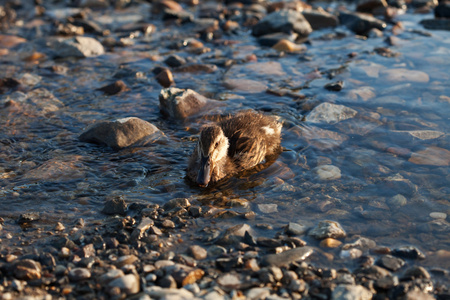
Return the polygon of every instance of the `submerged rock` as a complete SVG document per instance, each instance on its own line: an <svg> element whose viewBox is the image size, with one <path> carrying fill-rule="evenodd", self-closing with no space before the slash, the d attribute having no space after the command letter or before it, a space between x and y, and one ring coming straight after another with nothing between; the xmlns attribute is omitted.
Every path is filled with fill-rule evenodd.
<svg viewBox="0 0 450 300"><path fill-rule="evenodd" d="M431 146L423 150L413 153L408 161L415 164L420 165L446 166L450 166L450 152L449 150L433 146Z"/></svg>
<svg viewBox="0 0 450 300"><path fill-rule="evenodd" d="M58 40L53 47L57 57L75 57L82 58L96 56L106 53L101 43L94 38L78 36L73 38L62 40Z"/></svg>
<svg viewBox="0 0 450 300"><path fill-rule="evenodd" d="M125 83L121 80L119 80L113 83L102 87L97 90L101 91L107 95L114 95L124 91L129 91L129 89Z"/></svg>
<svg viewBox="0 0 450 300"><path fill-rule="evenodd" d="M305 118L307 122L314 123L325 123L332 124L348 119L353 118L357 113L357 111L351 108L341 105L334 104L330 103L322 103L314 108Z"/></svg>
<svg viewBox="0 0 450 300"><path fill-rule="evenodd" d="M79 137L80 141L106 145L116 150L119 150L144 140L145 138L146 142L157 139L163 134L157 127L150 123L141 119L134 117L127 117L129 118L124 118L113 121L103 121L96 123L83 132Z"/></svg>
<svg viewBox="0 0 450 300"><path fill-rule="evenodd" d="M297 33L301 37L306 37L313 31L311 26L305 18L300 12L292 10L281 10L269 14L256 24L252 29L252 34L255 36L259 36L271 33L280 32L289 33L293 32Z"/></svg>
<svg viewBox="0 0 450 300"><path fill-rule="evenodd" d="M335 180L341 178L341 170L337 167L333 165L323 165L316 167L313 171L319 180Z"/></svg>
<svg viewBox="0 0 450 300"><path fill-rule="evenodd" d="M296 248L288 250L278 254L269 254L261 258L261 266L277 266L275 267L287 266L291 263L301 261L305 259L313 253L313 249L309 247L299 247L301 248Z"/></svg>

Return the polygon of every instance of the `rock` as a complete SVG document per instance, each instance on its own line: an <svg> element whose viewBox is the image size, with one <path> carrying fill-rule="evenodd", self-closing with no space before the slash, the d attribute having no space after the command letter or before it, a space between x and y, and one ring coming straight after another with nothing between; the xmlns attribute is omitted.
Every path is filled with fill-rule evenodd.
<svg viewBox="0 0 450 300"><path fill-rule="evenodd" d="M362 35L367 35L370 30L374 28L380 30L384 30L386 27L386 23L372 16L366 14L347 12L341 12L339 15L339 19L340 23L348 28L357 34Z"/></svg>
<svg viewBox="0 0 450 300"><path fill-rule="evenodd" d="M294 235L301 235L305 234L308 228L307 227L297 223L289 222L289 223L285 228L284 230L286 234L291 236Z"/></svg>
<svg viewBox="0 0 450 300"><path fill-rule="evenodd" d="M174 68L179 67L185 64L186 64L186 60L183 58L177 55L171 55L165 59L164 62L165 63L170 67Z"/></svg>
<svg viewBox="0 0 450 300"><path fill-rule="evenodd" d="M318 179L323 180L335 180L341 178L341 172L339 168L333 165L322 165L313 169L313 173L317 176Z"/></svg>
<svg viewBox="0 0 450 300"><path fill-rule="evenodd" d="M450 3L448 2L441 2L434 8L434 12L435 18L444 18L449 19L450 17Z"/></svg>
<svg viewBox="0 0 450 300"><path fill-rule="evenodd" d="M20 224L30 223L31 222L36 221L40 219L40 213L38 212L30 212L26 213L20 214L19 218L17 222Z"/></svg>
<svg viewBox="0 0 450 300"><path fill-rule="evenodd" d="M426 29L435 30L450 30L450 19L424 19L420 21L420 24L424 26Z"/></svg>
<svg viewBox="0 0 450 300"><path fill-rule="evenodd" d="M387 7L388 7L388 3L384 0L362 0L364 1L359 1L359 2L356 8L356 11L364 13L373 14L377 13L378 12L384 13L385 12Z"/></svg>
<svg viewBox="0 0 450 300"><path fill-rule="evenodd" d="M124 118L113 121L101 121L94 124L85 130L79 137L80 141L99 144L103 144L117 150L143 142L147 143L160 137L162 133L157 127L150 123L141 119L134 117L127 117L129 118Z"/></svg>
<svg viewBox="0 0 450 300"><path fill-rule="evenodd" d="M409 259L425 259L425 255L417 248L413 246L405 246L398 248L394 249L391 251L392 255Z"/></svg>
<svg viewBox="0 0 450 300"><path fill-rule="evenodd" d="M418 290L416 290L415 289L407 292L404 296L399 299L404 300L418 300L416 299L425 300L435 300L436 298L431 294ZM445 295L442 299L446 299Z"/></svg>
<svg viewBox="0 0 450 300"><path fill-rule="evenodd" d="M255 287L257 288L252 288L246 291L245 296L245 298L250 300L267 299L271 294L271 288L265 287Z"/></svg>
<svg viewBox="0 0 450 300"><path fill-rule="evenodd" d="M122 268L123 266L135 263L137 261L139 261L139 258L136 256L132 254L128 255L125 255L121 256L115 261L115 265L119 268Z"/></svg>
<svg viewBox="0 0 450 300"><path fill-rule="evenodd" d="M269 88L268 87L265 83L258 81L247 79L225 79L223 83L226 88L235 91L250 93L260 93L265 91Z"/></svg>
<svg viewBox="0 0 450 300"><path fill-rule="evenodd" d="M197 260L201 260L206 259L207 255L207 250L200 246L196 245L189 246L188 253Z"/></svg>
<svg viewBox="0 0 450 300"><path fill-rule="evenodd" d="M12 48L20 44L28 42L27 41L27 40L21 37L13 35L8 35L0 34L0 48Z"/></svg>
<svg viewBox="0 0 450 300"><path fill-rule="evenodd" d="M419 278L424 279L430 279L430 275L426 269L420 266L415 266L408 268L403 275L403 278L406 279L415 279Z"/></svg>
<svg viewBox="0 0 450 300"><path fill-rule="evenodd" d="M161 86L165 88L169 88L174 82L174 80L172 72L169 70L164 68L164 69L159 72L156 76L155 78Z"/></svg>
<svg viewBox="0 0 450 300"><path fill-rule="evenodd" d="M395 257L391 255L383 255L377 262L377 264L387 269L395 272L396 271L401 268L405 265L405 261L400 258Z"/></svg>
<svg viewBox="0 0 450 300"><path fill-rule="evenodd" d="M325 238L320 242L320 246L326 248L335 248L339 247L342 243L341 241L331 238Z"/></svg>
<svg viewBox="0 0 450 300"><path fill-rule="evenodd" d="M446 149L440 148L435 146L431 146L423 150L412 153L412 154L408 161L415 164L420 165L446 166L450 166L450 151Z"/></svg>
<svg viewBox="0 0 450 300"><path fill-rule="evenodd" d="M184 119L190 116L194 115L198 113L205 108L208 102L212 101L205 97L190 89L167 88L162 90L159 96L160 106L160 110L163 115L173 118L178 119Z"/></svg>
<svg viewBox="0 0 450 300"><path fill-rule="evenodd" d="M360 285L338 285L333 291L331 297L332 300L371 300L373 295L372 294L369 290L364 287Z"/></svg>
<svg viewBox="0 0 450 300"><path fill-rule="evenodd" d="M307 49L305 45L300 45L290 41L286 39L283 39L279 41L274 45L271 47L274 49L281 52L299 52L306 51Z"/></svg>
<svg viewBox="0 0 450 300"><path fill-rule="evenodd" d="M339 223L332 221L331 221L325 220L327 221L322 221L308 233L311 236L317 239L332 238L336 239L345 237L346 233Z"/></svg>
<svg viewBox="0 0 450 300"><path fill-rule="evenodd" d="M106 285L113 280L117 278L122 277L125 275L123 271L119 269L112 269L108 271L100 276L98 280L101 285Z"/></svg>
<svg viewBox="0 0 450 300"><path fill-rule="evenodd" d="M41 278L41 274L42 268L40 263L35 261L31 259L22 259L14 263L13 268L13 273L16 278L22 280L32 280L39 279Z"/></svg>
<svg viewBox="0 0 450 300"><path fill-rule="evenodd" d="M184 288L176 289L164 288L157 286L151 286L145 288L145 293L149 295L152 299L181 299L179 300L188 299L195 299L194 294Z"/></svg>
<svg viewBox="0 0 450 300"><path fill-rule="evenodd" d="M354 117L357 113L357 111L342 105L338 105L330 103L322 103L314 108L305 118L307 122L314 123L323 123L334 124L343 120L349 119Z"/></svg>
<svg viewBox="0 0 450 300"><path fill-rule="evenodd" d="M362 237L359 237L355 242L346 244L342 247L344 250L354 248L367 249L371 249L376 247L376 242L370 239Z"/></svg>
<svg viewBox="0 0 450 300"><path fill-rule="evenodd" d="M330 91L341 91L344 85L344 82L342 81L335 81L337 82L327 83L324 87L324 88Z"/></svg>
<svg viewBox="0 0 450 300"><path fill-rule="evenodd" d="M301 37L305 37L309 35L312 31L311 25L308 22L300 12L292 10L279 10L269 14L256 24L252 29L252 34L255 36L259 36L271 33L280 32L289 33L293 32L297 33Z"/></svg>
<svg viewBox="0 0 450 300"><path fill-rule="evenodd" d="M278 43L284 40L289 42L294 43L297 38L298 38L298 34L294 33L286 33L278 32L276 33L272 33L263 35L259 37L258 38L258 42L261 46L272 47ZM294 45L284 42L286 44L285 46L289 45L293 46ZM300 45L296 44L297 46L301 46L302 47L304 45Z"/></svg>
<svg viewBox="0 0 450 300"><path fill-rule="evenodd" d="M397 276L388 275L388 276L383 277L376 280L375 282L375 286L380 289L387 290L391 289L398 285L399 284L399 280Z"/></svg>
<svg viewBox="0 0 450 300"><path fill-rule="evenodd" d="M118 81L100 88L97 90L101 91L107 95L114 95L124 91L129 91L129 89L125 83L121 80L118 80Z"/></svg>
<svg viewBox="0 0 450 300"><path fill-rule="evenodd" d="M392 69L384 69L380 70L379 76L383 81L394 82L410 82L425 83L429 82L429 76L425 72L416 70L411 70L403 68L396 68Z"/></svg>
<svg viewBox="0 0 450 300"><path fill-rule="evenodd" d="M127 207L127 205L124 199L120 197L118 197L106 201L106 202L103 209L102 208L102 213L109 215L117 215L115 214L121 215L125 215Z"/></svg>
<svg viewBox="0 0 450 300"><path fill-rule="evenodd" d="M191 206L191 205L188 199L186 198L175 198L170 200L163 205L164 210L168 211L173 209L176 208L187 208Z"/></svg>
<svg viewBox="0 0 450 300"><path fill-rule="evenodd" d="M442 212L431 212L429 215L430 217L434 219L438 219L445 220L447 218L447 214Z"/></svg>
<svg viewBox="0 0 450 300"><path fill-rule="evenodd" d="M344 141L349 140L347 136L339 133L328 130L323 129L313 126L303 125L301 126L296 126L291 129L297 136L305 140L309 144L321 150L330 150L335 148L341 145Z"/></svg>
<svg viewBox="0 0 450 300"><path fill-rule="evenodd" d="M75 282L77 282L83 280L88 279L91 277L91 273L88 269L84 268L74 268L69 271L69 277L70 281Z"/></svg>
<svg viewBox="0 0 450 300"><path fill-rule="evenodd" d="M126 295L130 295L138 293L140 290L140 283L139 276L134 274L127 274L127 275L117 278L111 281L108 285L109 288L113 288L116 287L120 288L121 292L125 293Z"/></svg>
<svg viewBox="0 0 450 300"><path fill-rule="evenodd" d="M56 57L75 57L82 58L96 56L104 54L105 52L102 44L95 39L90 37L78 36L70 39L58 40L57 43L53 46Z"/></svg>
<svg viewBox="0 0 450 300"><path fill-rule="evenodd" d="M407 204L407 198L400 194L398 194L388 199L387 202L388 206L392 209L397 209Z"/></svg>
<svg viewBox="0 0 450 300"><path fill-rule="evenodd" d="M247 232L251 233L252 229L249 225L244 223L245 224L236 225L229 228L224 232L218 242L222 245L234 245L242 241L246 233Z"/></svg>
<svg viewBox="0 0 450 300"><path fill-rule="evenodd" d="M421 130L403 131L395 130L392 132L399 133L406 133L412 136L421 140L429 140L439 138L445 135L445 133L440 131L428 130Z"/></svg>
<svg viewBox="0 0 450 300"><path fill-rule="evenodd" d="M142 238L145 232L146 231L152 226L154 225L154 221L151 219L147 217L144 217L139 224L133 231L131 235L131 239L132 241L136 241Z"/></svg>
<svg viewBox="0 0 450 300"><path fill-rule="evenodd" d="M336 27L339 25L339 21L338 17L321 9L315 10L305 9L302 13L306 20L308 21L311 26L313 30L317 30L330 27Z"/></svg>
<svg viewBox="0 0 450 300"><path fill-rule="evenodd" d="M273 213L279 212L278 211L278 205L276 204L258 204L258 208L261 212L266 214Z"/></svg>
<svg viewBox="0 0 450 300"><path fill-rule="evenodd" d="M313 253L313 249L309 247L299 247L301 248L296 248L285 251L278 254L269 254L262 257L260 265L263 266L273 266L277 267L288 266L292 263L304 260Z"/></svg>

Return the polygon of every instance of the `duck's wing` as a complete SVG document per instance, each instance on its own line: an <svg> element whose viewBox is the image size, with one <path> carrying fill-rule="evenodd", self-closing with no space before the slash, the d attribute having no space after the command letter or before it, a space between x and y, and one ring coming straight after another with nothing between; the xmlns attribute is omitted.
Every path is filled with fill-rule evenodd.
<svg viewBox="0 0 450 300"><path fill-rule="evenodd" d="M248 131L238 130L228 137L229 139L229 148L228 155L234 162L238 170L250 168L258 164L264 160L266 151L266 146L262 139L257 135L247 135L250 133Z"/></svg>

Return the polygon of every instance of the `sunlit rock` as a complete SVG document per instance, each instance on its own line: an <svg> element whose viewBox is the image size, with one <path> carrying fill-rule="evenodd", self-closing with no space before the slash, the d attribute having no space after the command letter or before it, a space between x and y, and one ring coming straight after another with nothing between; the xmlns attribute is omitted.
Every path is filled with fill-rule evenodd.
<svg viewBox="0 0 450 300"><path fill-rule="evenodd" d="M352 118L357 114L357 111L351 108L342 105L338 105L330 103L322 103L314 108L305 118L307 122L314 123L324 123L333 124L347 119Z"/></svg>
<svg viewBox="0 0 450 300"><path fill-rule="evenodd" d="M312 31L311 26L305 18L300 12L292 10L279 10L269 14L256 24L252 29L252 34L255 36L259 36L271 33L278 32L290 33L292 31L298 33L300 37L305 37L309 35Z"/></svg>
<svg viewBox="0 0 450 300"><path fill-rule="evenodd" d="M281 51L288 52L299 52L306 51L306 46L301 44L302 45L297 44L286 39L282 39L273 46L271 47L274 49L281 52Z"/></svg>
<svg viewBox="0 0 450 300"><path fill-rule="evenodd" d="M118 119L114 121L101 121L92 125L79 136L80 141L107 145L114 149L118 150L122 148L127 147L144 140L147 142L158 139L163 134L157 127L150 123L141 119L134 117L130 117L128 118Z"/></svg>
<svg viewBox="0 0 450 300"><path fill-rule="evenodd" d="M95 39L90 37L85 37L79 36L74 38L66 39L61 39L56 42L53 46L53 48L57 57L75 57L82 58L96 56L101 55L105 53L104 49L101 43Z"/></svg>
<svg viewBox="0 0 450 300"><path fill-rule="evenodd" d="M309 235L317 239L333 238L335 239L342 238L346 236L346 232L338 222L326 220L327 221L322 221L315 227L311 230L310 229Z"/></svg>
<svg viewBox="0 0 450 300"><path fill-rule="evenodd" d="M332 300L345 300L350 299L367 300L371 300L373 295L368 289L360 285L345 285L344 284L337 286L333 291L331 297Z"/></svg>
<svg viewBox="0 0 450 300"><path fill-rule="evenodd" d="M341 172L339 168L335 166L331 165L323 165L316 167L313 171L319 180L335 180L341 178Z"/></svg>
<svg viewBox="0 0 450 300"><path fill-rule="evenodd" d="M292 263L302 261L313 253L313 249L309 247L300 247L296 248L282 252L278 254L269 254L261 258L261 266L274 266L279 267L284 266L288 266Z"/></svg>

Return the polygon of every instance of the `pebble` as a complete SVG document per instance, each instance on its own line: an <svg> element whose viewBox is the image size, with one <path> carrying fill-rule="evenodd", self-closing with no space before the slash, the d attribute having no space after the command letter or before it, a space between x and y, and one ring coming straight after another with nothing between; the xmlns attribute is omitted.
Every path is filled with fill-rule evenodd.
<svg viewBox="0 0 450 300"><path fill-rule="evenodd" d="M208 251L202 247L198 245L193 245L189 247L188 251L192 256L194 259L199 260L207 259Z"/></svg>
<svg viewBox="0 0 450 300"><path fill-rule="evenodd" d="M278 205L274 204L258 204L258 209L263 213L267 214L274 213L278 212Z"/></svg>
<svg viewBox="0 0 450 300"><path fill-rule="evenodd" d="M56 56L64 58L69 57L73 57L82 58L96 56L106 53L101 43L94 38L81 36L76 37L67 39L61 39L57 41L53 47Z"/></svg>
<svg viewBox="0 0 450 300"><path fill-rule="evenodd" d="M113 288L118 287L116 288L120 288L121 292L125 293L127 295L132 295L138 293L140 290L140 283L139 276L134 274L127 274L127 275L120 277L117 278L109 282L108 287Z"/></svg>
<svg viewBox="0 0 450 300"><path fill-rule="evenodd" d="M322 247L329 248L335 248L339 247L342 243L341 241L331 238L325 238L320 242L320 246Z"/></svg>
<svg viewBox="0 0 450 300"><path fill-rule="evenodd" d="M88 279L91 277L91 273L88 269L84 268L74 268L69 271L69 279L73 282L77 282L83 280Z"/></svg>
<svg viewBox="0 0 450 300"><path fill-rule="evenodd" d="M404 258L411 259L425 259L425 255L417 248L413 246L404 246L402 247L401 247L394 249L391 251L392 255Z"/></svg>
<svg viewBox="0 0 450 300"><path fill-rule="evenodd" d="M289 222L287 226L286 226L284 230L286 234L291 236L302 235L306 233L308 229L308 227L302 225L297 223L291 222Z"/></svg>
<svg viewBox="0 0 450 300"><path fill-rule="evenodd" d="M400 258L395 257L391 255L385 255L381 257L380 258L377 262L379 265L387 269L392 271L396 271L403 267L405 265L405 261Z"/></svg>
<svg viewBox="0 0 450 300"><path fill-rule="evenodd" d="M423 150L416 152L412 153L412 154L408 161L415 164L420 165L444 166L450 166L450 152L449 150L433 146L430 146Z"/></svg>
<svg viewBox="0 0 450 300"><path fill-rule="evenodd" d="M341 105L333 104L328 102L320 104L313 109L305 118L307 122L312 123L321 123L334 124L339 122L345 120L355 117L357 111L351 108Z"/></svg>
<svg viewBox="0 0 450 300"><path fill-rule="evenodd" d="M338 285L333 291L331 297L332 300L348 300L352 299L365 300L371 300L373 296L372 292L360 285Z"/></svg>
<svg viewBox="0 0 450 300"><path fill-rule="evenodd" d="M311 230L310 230L308 234L313 237L317 239L333 238L335 239L342 238L346 236L346 232L338 222L326 220L327 221L322 221L318 223L318 225Z"/></svg>
<svg viewBox="0 0 450 300"><path fill-rule="evenodd" d="M285 266L289 266L291 263L301 261L305 259L313 253L313 249L309 247L299 247L301 248L296 248L282 252L278 254L269 254L261 258L261 266L274 266L278 267Z"/></svg>
<svg viewBox="0 0 450 300"><path fill-rule="evenodd" d="M387 202L388 206L394 209L397 209L407 204L407 198L400 194L398 194L388 199Z"/></svg>
<svg viewBox="0 0 450 300"><path fill-rule="evenodd" d="M309 35L312 31L311 25L308 22L300 12L292 10L281 10L270 13L266 16L255 25L252 29L252 34L255 36L259 36L271 33L278 32L290 33L292 31L296 33L301 37L305 37Z"/></svg>
<svg viewBox="0 0 450 300"><path fill-rule="evenodd" d="M108 271L100 276L98 280L99 280L100 284L105 285L117 278L123 277L125 275L123 271L119 269L112 269Z"/></svg>
<svg viewBox="0 0 450 300"><path fill-rule="evenodd" d="M102 213L109 215L125 215L126 209L127 209L127 205L125 201L122 197L118 197L111 199L107 200L102 210Z"/></svg>
<svg viewBox="0 0 450 300"><path fill-rule="evenodd" d="M102 87L97 90L101 91L107 95L113 95L117 94L121 92L128 91L130 90L127 86L122 80L118 80L113 83Z"/></svg>
<svg viewBox="0 0 450 300"><path fill-rule="evenodd" d="M447 218L447 214L442 212L432 212L428 215L432 218L435 219L441 219L445 220Z"/></svg>
<svg viewBox="0 0 450 300"><path fill-rule="evenodd" d="M210 100L194 91L190 89L182 89L171 87L172 88L162 89L159 95L160 110L162 114L171 118L178 119L183 119L198 113L207 105Z"/></svg>
<svg viewBox="0 0 450 300"><path fill-rule="evenodd" d="M41 277L42 268L40 263L31 259L22 259L20 260L15 262L13 266L13 271L14 275L17 279L24 280L31 280L40 279Z"/></svg>
<svg viewBox="0 0 450 300"><path fill-rule="evenodd" d="M318 179L323 180L336 180L341 178L341 170L337 167L333 165L321 165L313 169L313 173L317 176Z"/></svg>

